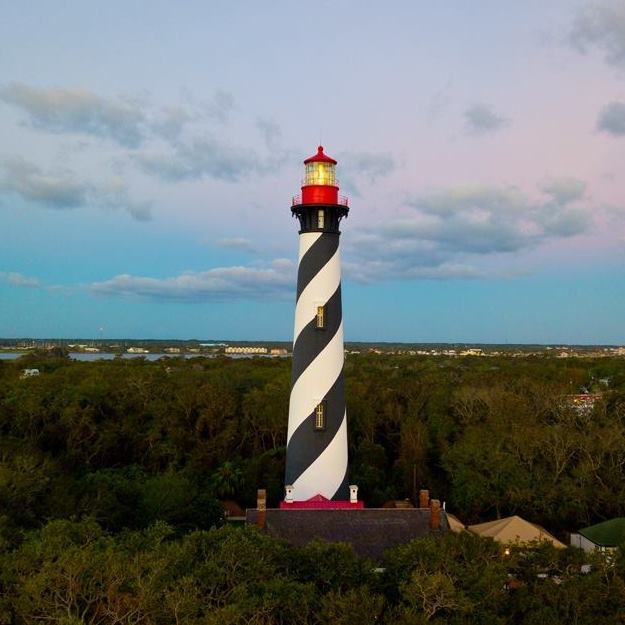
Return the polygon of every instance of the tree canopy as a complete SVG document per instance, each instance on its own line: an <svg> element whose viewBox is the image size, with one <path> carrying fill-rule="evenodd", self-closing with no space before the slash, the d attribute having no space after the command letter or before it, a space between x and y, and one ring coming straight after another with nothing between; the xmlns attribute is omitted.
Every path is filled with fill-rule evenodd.
<svg viewBox="0 0 625 625"><path fill-rule="evenodd" d="M73 362L63 354L29 355L24 362L0 361L0 623L289 623L293 622L504 623L598 622L616 622L625 609L621 552L610 565L597 559L590 574L581 574L579 553L571 549L559 553L542 547L531 555L515 552L505 558L493 543L465 535L423 540L390 553L382 576L345 546L314 543L300 550L285 546L252 529L224 527L220 499L233 499L243 506L254 506L257 487L267 487L271 506L282 498L290 362L283 359L185 359ZM413 498L425 486L468 524L518 513L566 540L565 533L625 513L625 360L614 358L465 358L363 354L348 356L345 365L350 454L350 482L359 484L359 495L371 508L391 499ZM582 387L602 394L592 407L575 407L570 396ZM40 376L21 379L22 368L39 367Z"/></svg>

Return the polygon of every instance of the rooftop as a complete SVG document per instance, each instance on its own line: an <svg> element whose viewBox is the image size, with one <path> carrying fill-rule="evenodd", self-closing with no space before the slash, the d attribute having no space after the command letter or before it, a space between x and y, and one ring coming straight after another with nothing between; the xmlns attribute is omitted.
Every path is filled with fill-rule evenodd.
<svg viewBox="0 0 625 625"><path fill-rule="evenodd" d="M266 530L273 537L282 539L295 546L302 546L316 538L331 542L343 542L350 543L358 555L377 560L381 559L385 551L397 545L407 543L417 538L421 538L433 532L430 528L430 508L394 509L371 508L367 509L327 509L315 510L297 509L293 510L275 509L266 509ZM246 518L248 523L256 523L257 509L247 509ZM441 533L449 530L445 512L441 510Z"/></svg>
<svg viewBox="0 0 625 625"><path fill-rule="evenodd" d="M597 545L605 547L615 547L621 544L625 543L625 518L621 517L617 517L580 530L577 532Z"/></svg>
<svg viewBox="0 0 625 625"><path fill-rule="evenodd" d="M308 164L314 162L325 162L330 163L336 165L337 161L324 153L324 148L320 145L318 149L316 154L308 158L304 162L304 164Z"/></svg>

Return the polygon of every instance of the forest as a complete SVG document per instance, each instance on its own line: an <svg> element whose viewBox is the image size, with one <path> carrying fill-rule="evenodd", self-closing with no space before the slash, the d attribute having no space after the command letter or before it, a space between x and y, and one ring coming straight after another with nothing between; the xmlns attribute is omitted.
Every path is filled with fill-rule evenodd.
<svg viewBox="0 0 625 625"><path fill-rule="evenodd" d="M288 359L166 358L152 363L141 359L75 363L60 349L29 354L16 361L0 361L0 623L102 623L456 623L625 623L625 555L619 551L609 559L545 546L503 554L495 543L466 534L423 539L390 551L382 566L359 559L347 545L312 544L296 550L252 529L225 524L220 500L233 499L244 507L254 506L257 487L267 488L271 506L282 497L290 366ZM625 515L625 360L616 358L490 357L453 358L403 355L349 354L345 364L350 453L350 481L359 485L359 495L370 508L393 499L411 499L425 487L466 524L516 513L543 526L567 543L567 533L602 520ZM570 396L583 390L602 395L590 410L574 406ZM39 368L40 376L23 379L24 368Z"/></svg>

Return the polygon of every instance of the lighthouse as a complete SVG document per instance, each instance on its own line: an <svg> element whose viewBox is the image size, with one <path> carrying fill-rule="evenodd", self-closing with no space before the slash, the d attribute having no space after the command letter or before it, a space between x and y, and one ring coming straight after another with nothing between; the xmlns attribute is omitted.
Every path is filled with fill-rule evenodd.
<svg viewBox="0 0 625 625"><path fill-rule="evenodd" d="M348 486L347 424L343 375L344 354L341 294L341 269L339 245L341 219L349 214L347 198L339 198L336 176L336 161L324 153L323 147L319 146L316 154L304 161L305 171L300 194L293 198L291 212L299 221L299 251L291 384L288 424L285 485L286 497L281 507L294 507L309 501L310 507L327 502L331 507L356 506L355 487Z"/></svg>
<svg viewBox="0 0 625 625"><path fill-rule="evenodd" d="M387 549L433 533L448 531L447 517L438 500L430 500L428 490L421 490L418 505L412 508L403 501L401 507L365 508L364 502L358 500L358 488L348 483L348 448L343 366L344 362L343 329L341 297L341 267L339 250L340 222L349 212L347 199L339 197L336 176L336 161L324 153L323 147L319 146L316 154L304 161L305 173L300 195L293 198L291 212L299 221L299 251L291 384L286 455L285 496L277 508L267 507L267 489L258 489L257 506L246 510L246 522L256 525L269 534L297 546L302 546L315 539L350 543L359 555L381 561Z"/></svg>

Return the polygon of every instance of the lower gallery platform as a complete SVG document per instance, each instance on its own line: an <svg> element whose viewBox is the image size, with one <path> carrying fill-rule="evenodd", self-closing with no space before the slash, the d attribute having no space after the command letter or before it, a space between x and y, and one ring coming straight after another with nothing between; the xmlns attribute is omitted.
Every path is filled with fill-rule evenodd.
<svg viewBox="0 0 625 625"><path fill-rule="evenodd" d="M343 542L350 543L358 555L380 561L385 551L397 545L404 544L418 538L449 531L449 527L445 511L441 509L434 511L430 508L389 509L383 508L349 509L281 509L269 508L259 514L259 509L247 509L246 514L247 523L258 525L273 537L284 540L295 546L302 546L316 538L329 542Z"/></svg>

